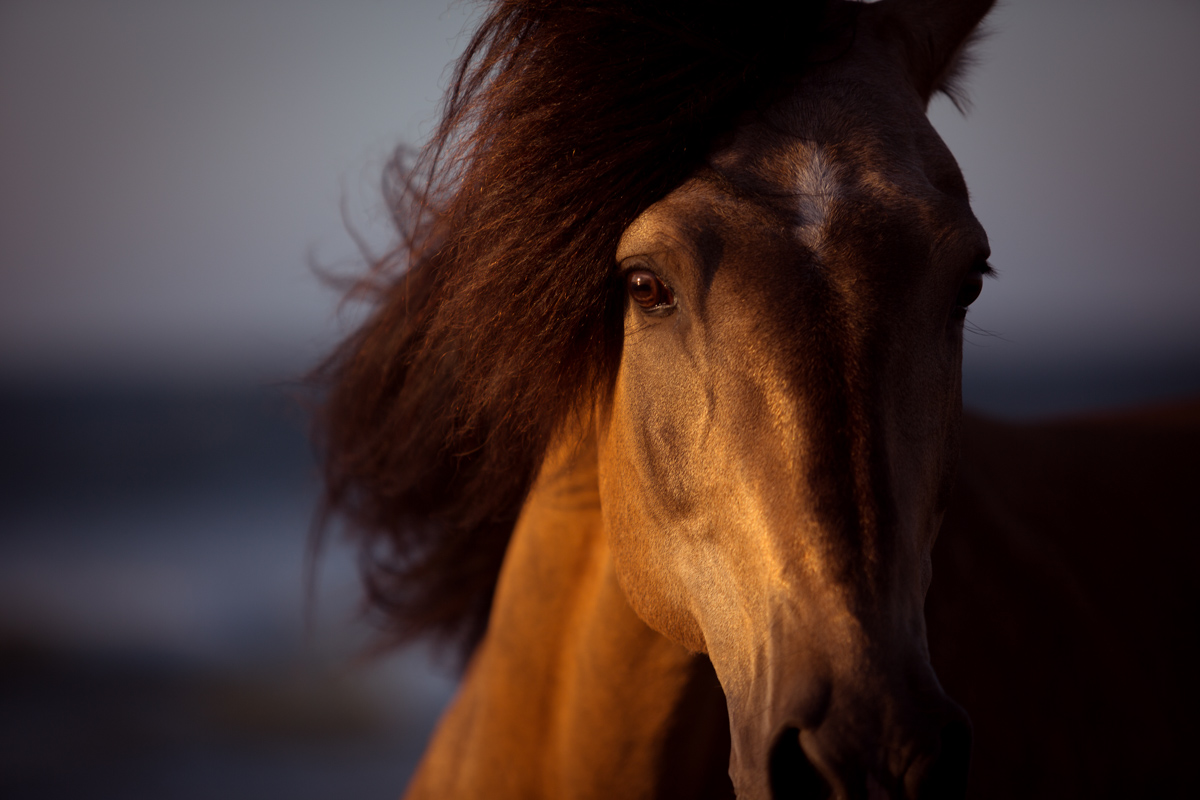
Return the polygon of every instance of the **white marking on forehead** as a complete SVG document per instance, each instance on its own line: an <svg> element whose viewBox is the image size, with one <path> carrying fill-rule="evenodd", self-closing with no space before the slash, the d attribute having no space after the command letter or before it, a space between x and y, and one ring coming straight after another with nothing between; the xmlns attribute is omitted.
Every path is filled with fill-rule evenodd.
<svg viewBox="0 0 1200 800"><path fill-rule="evenodd" d="M833 205L842 193L842 182L838 166L824 146L810 145L797 152L794 157L794 185L800 222L796 232L802 243L813 251L817 251L825 241Z"/></svg>

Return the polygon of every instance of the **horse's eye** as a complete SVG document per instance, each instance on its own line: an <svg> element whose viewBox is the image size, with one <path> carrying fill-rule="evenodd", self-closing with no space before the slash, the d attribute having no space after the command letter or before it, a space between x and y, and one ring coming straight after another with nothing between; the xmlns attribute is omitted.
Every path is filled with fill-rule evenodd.
<svg viewBox="0 0 1200 800"><path fill-rule="evenodd" d="M983 274L978 271L971 271L964 280L959 289L955 301L956 307L964 310L974 302L979 296L982 290L983 284Z"/></svg>
<svg viewBox="0 0 1200 800"><path fill-rule="evenodd" d="M633 270L626 276L627 290L629 295L632 300L644 309L666 308L674 305L674 297L670 290L654 273L647 270Z"/></svg>

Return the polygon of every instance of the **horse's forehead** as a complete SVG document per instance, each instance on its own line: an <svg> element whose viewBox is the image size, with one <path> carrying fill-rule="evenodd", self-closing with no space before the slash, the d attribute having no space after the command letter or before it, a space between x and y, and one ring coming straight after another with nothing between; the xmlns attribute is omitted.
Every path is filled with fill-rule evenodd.
<svg viewBox="0 0 1200 800"><path fill-rule="evenodd" d="M752 195L796 199L797 212L817 211L834 196L855 199L860 207L901 204L936 205L946 200L966 202L967 190L955 160L928 121L915 96L883 86L843 81L802 87L757 119L740 127L729 145L713 154L712 165L730 181Z"/></svg>
<svg viewBox="0 0 1200 800"><path fill-rule="evenodd" d="M948 227L976 226L969 210L967 189L956 161L926 118L923 106L908 84L886 70L863 70L853 63L799 83L792 93L738 127L726 144L710 154L709 167L650 208L626 232L619 251L630 252L653 231L674 230L678 235L667 235L675 244L693 244L700 229L730 227L717 221L740 209L751 212L752 228L765 221L769 228L781 220L797 234L795 242L816 253L833 237L849 232L881 234L888 226L899 227L937 240ZM770 214L755 213L755 208L769 208Z"/></svg>
<svg viewBox="0 0 1200 800"><path fill-rule="evenodd" d="M647 210L624 232L618 258L648 246L642 240L661 240L658 244L694 250L713 238L730 234L731 219L750 220L749 227L732 226L748 237L761 227L777 229L780 222L794 234L793 242L817 253L834 238L842 238L851 230L861 235L899 225L914 234L921 228L930 238L938 238L947 227L960 225L969 218L965 185L950 154L889 151L885 143L870 140L846 141L770 133L763 142L764 131L757 132L714 157L715 176L707 172L689 181Z"/></svg>

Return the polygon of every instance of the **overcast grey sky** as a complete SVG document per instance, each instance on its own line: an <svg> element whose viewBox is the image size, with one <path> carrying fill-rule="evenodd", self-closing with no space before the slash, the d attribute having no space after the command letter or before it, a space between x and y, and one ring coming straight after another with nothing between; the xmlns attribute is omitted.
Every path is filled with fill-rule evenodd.
<svg viewBox="0 0 1200 800"><path fill-rule="evenodd" d="M336 298L309 271L309 255L324 265L353 265L355 249L342 224L341 210L378 245L386 240L377 176L394 144L419 141L433 118L445 68L464 40L457 37L472 7L438 2L155 1L151 0L3 0L0 11L0 371L30 368L202 373L263 368L296 369L331 341ZM963 167L1001 274L972 311L972 322L1000 336L968 336L972 363L1059 362L1116 352L1128 357L1170 349L1200 351L1200 247L1200 18L1195 0L1010 0L995 13L970 84L974 110L963 120L946 101L935 102L931 115Z"/></svg>

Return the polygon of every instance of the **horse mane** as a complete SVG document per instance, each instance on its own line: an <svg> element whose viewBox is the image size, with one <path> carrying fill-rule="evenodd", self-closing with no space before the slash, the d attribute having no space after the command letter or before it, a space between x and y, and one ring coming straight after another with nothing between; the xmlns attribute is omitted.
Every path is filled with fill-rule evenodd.
<svg viewBox="0 0 1200 800"><path fill-rule="evenodd" d="M325 490L319 530L339 517L359 544L367 598L388 644L429 635L473 648L484 631L498 573L514 524L555 431L571 413L585 414L610 392L620 357L625 294L615 276L615 245L628 224L702 165L714 138L730 130L739 113L803 65L805 49L821 32L830 0L725 4L714 0L498 0L457 62L435 135L415 159L400 150L384 175L385 196L400 234L398 246L376 261L352 291L372 299L373 313L313 374L324 394L313 428L323 463Z"/></svg>

